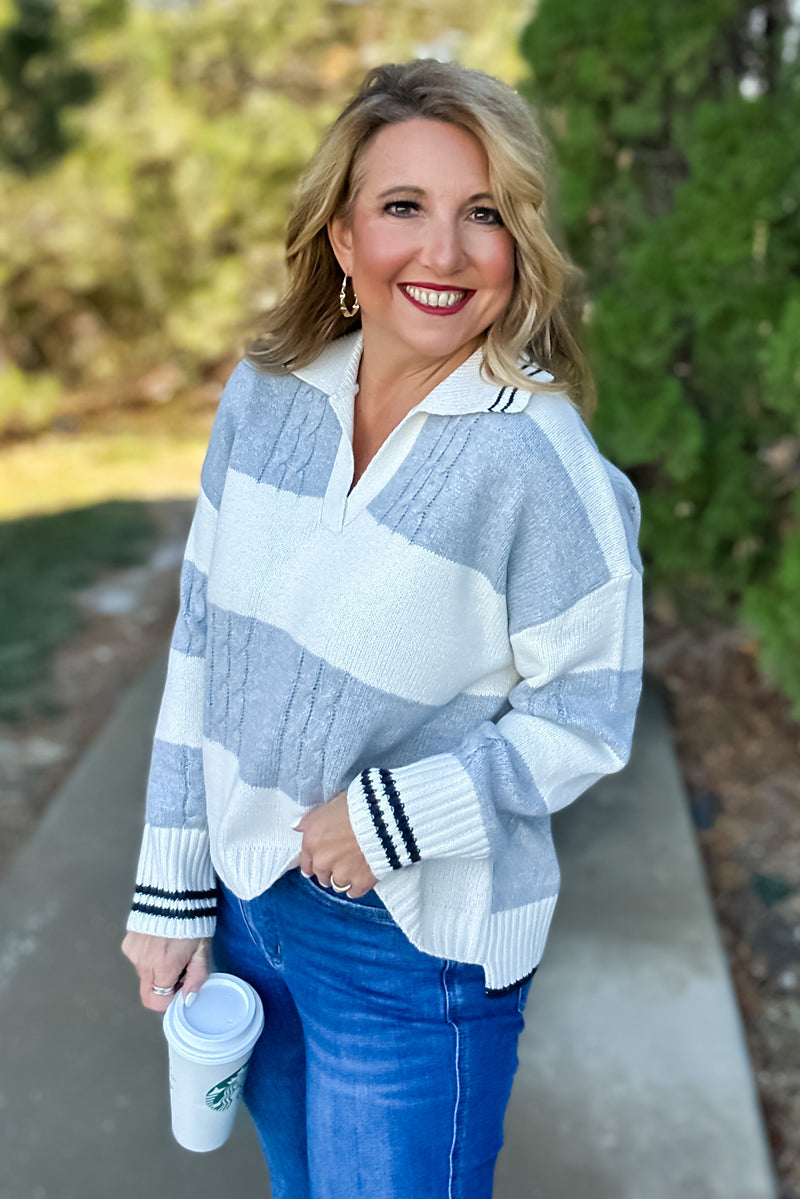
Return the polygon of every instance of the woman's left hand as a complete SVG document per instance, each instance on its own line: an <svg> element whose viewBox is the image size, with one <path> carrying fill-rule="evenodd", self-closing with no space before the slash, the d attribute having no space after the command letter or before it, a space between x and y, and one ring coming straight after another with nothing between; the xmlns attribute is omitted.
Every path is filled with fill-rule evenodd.
<svg viewBox="0 0 800 1199"><path fill-rule="evenodd" d="M322 886L329 887L333 879L341 889L349 884L348 895L358 899L372 889L378 881L370 869L353 832L349 818L346 792L341 792L326 803L306 813L295 827L304 836L299 861L300 869L307 875L315 875Z"/></svg>

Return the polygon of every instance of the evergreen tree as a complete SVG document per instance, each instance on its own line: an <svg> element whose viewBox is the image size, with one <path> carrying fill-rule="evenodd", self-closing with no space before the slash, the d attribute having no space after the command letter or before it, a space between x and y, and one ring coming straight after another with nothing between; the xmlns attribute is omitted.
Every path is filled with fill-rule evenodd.
<svg viewBox="0 0 800 1199"><path fill-rule="evenodd" d="M669 589L687 611L739 605L760 634L765 662L800 705L800 490L800 106L797 31L784 0L755 5L737 0L569 0L542 0L522 44L533 71L531 95L544 111L561 165L559 212L571 250L588 275L587 336L601 399L593 430L602 446L638 484L643 502L643 544L650 583Z"/></svg>
<svg viewBox="0 0 800 1199"><path fill-rule="evenodd" d="M29 175L46 166L66 151L70 142L64 119L65 108L87 103L95 93L95 83L90 71L70 60L69 36L55 0L14 0L0 29L0 165ZM121 6L107 3L95 6L97 17L105 19L107 9Z"/></svg>

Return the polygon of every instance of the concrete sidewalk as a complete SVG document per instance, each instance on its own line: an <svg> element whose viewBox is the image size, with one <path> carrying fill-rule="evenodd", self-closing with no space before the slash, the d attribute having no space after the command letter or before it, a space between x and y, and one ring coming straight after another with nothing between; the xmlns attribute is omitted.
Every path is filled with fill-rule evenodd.
<svg viewBox="0 0 800 1199"><path fill-rule="evenodd" d="M498 1166L494 1199L774 1199L776 1194L741 1028L664 719L656 697L650 692L641 707L632 762L623 774L604 781L555 820L565 883L548 949L530 992L518 1074L506 1122L507 1142ZM216 1153L195 1156L173 1144L169 1130L165 1047L158 1018L140 1008L132 969L118 952L131 891L143 810L144 782L164 669L160 662L134 687L59 795L0 891L0 1199L219 1199L263 1199L269 1192L263 1162L246 1116L240 1115L231 1141Z"/></svg>

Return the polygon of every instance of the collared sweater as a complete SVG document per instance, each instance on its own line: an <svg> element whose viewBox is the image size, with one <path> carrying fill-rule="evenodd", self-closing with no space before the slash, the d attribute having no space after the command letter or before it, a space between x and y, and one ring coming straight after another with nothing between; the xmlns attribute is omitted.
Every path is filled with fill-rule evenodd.
<svg viewBox="0 0 800 1199"><path fill-rule="evenodd" d="M297 863L302 836L291 827L308 810L346 789L351 826L377 882L376 892L410 941L427 954L483 965L488 991L503 990L529 975L541 957L560 885L549 817L628 759L641 682L642 620L637 498L630 481L603 458L567 396L498 386L482 378L480 349L410 410L376 453L355 485L352 434L361 334L337 339L313 364L288 376L268 376L242 361L224 389L202 472L202 484L182 570L180 607L154 743L136 891L128 928L161 936L190 937L214 933L216 875L241 899L256 897Z"/></svg>

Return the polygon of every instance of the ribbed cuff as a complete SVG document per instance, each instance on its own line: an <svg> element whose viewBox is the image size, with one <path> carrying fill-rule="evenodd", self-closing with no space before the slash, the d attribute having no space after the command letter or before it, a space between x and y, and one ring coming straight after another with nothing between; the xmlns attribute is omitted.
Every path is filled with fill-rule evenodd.
<svg viewBox="0 0 800 1199"><path fill-rule="evenodd" d="M396 769L370 768L363 771L348 787L348 809L353 830L372 872L379 879L398 869L424 859L453 856L484 858L489 856L490 849L481 818L479 802L470 775L454 756L442 754Z"/></svg>
<svg viewBox="0 0 800 1199"><path fill-rule="evenodd" d="M207 830L145 827L137 870L135 895L126 927L131 931L172 938L211 937L214 932L216 921L216 874L210 858Z"/></svg>

